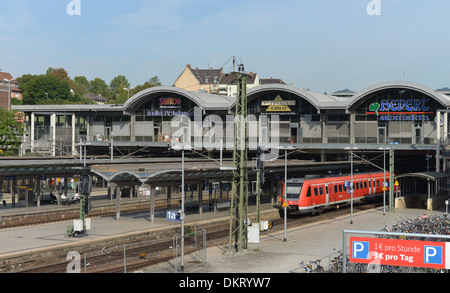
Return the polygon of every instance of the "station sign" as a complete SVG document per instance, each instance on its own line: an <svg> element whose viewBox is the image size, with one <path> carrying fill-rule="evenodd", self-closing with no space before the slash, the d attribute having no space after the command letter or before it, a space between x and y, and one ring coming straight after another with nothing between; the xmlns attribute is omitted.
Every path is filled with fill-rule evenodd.
<svg viewBox="0 0 450 293"><path fill-rule="evenodd" d="M350 255L349 262L361 263L415 267L442 269L450 269L450 243L446 242L424 241L374 238L362 237L350 237Z"/></svg>

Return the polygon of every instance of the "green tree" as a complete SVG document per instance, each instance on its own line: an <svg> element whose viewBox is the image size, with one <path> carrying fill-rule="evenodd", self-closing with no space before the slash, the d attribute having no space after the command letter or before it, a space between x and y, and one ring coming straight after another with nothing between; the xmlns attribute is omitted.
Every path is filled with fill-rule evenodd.
<svg viewBox="0 0 450 293"><path fill-rule="evenodd" d="M112 79L109 86L112 93L113 93L119 90L120 89L126 88L130 88L130 84L126 77L123 75L118 75Z"/></svg>
<svg viewBox="0 0 450 293"><path fill-rule="evenodd" d="M69 83L65 80L60 80L56 77L52 75L38 75L30 78L25 84L21 84L20 86L23 90L23 100L24 104L32 104L63 103L73 98L70 89Z"/></svg>
<svg viewBox="0 0 450 293"><path fill-rule="evenodd" d="M51 68L51 67L47 70L47 74L45 75L50 75L54 76L60 80L66 80L70 85L71 80L67 72L64 68Z"/></svg>
<svg viewBox="0 0 450 293"><path fill-rule="evenodd" d="M93 93L100 94L104 97L109 97L110 95L110 90L107 84L103 79L99 78L95 78L95 79L90 81L90 92Z"/></svg>
<svg viewBox="0 0 450 293"><path fill-rule="evenodd" d="M134 94L145 89L156 86L160 86L161 84L160 80L158 76L154 76L144 83L144 84L136 86L133 90L133 94ZM131 96L131 93L130 94Z"/></svg>
<svg viewBox="0 0 450 293"><path fill-rule="evenodd" d="M83 89L85 92L89 92L90 90L90 84L88 80L85 76L76 76L74 79L75 82L79 84L79 85L83 87Z"/></svg>
<svg viewBox="0 0 450 293"><path fill-rule="evenodd" d="M24 123L18 123L14 117L14 113L6 110L0 109L0 147L2 150L1 154L8 154L17 150L18 150L23 134L25 131Z"/></svg>

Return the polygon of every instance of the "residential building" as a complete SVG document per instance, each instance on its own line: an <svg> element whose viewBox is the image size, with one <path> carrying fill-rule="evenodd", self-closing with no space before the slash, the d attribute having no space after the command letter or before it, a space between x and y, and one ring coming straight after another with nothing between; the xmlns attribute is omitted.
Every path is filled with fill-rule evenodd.
<svg viewBox="0 0 450 293"><path fill-rule="evenodd" d="M217 69L210 68L208 69L202 69L196 68L194 69L188 64L177 79L174 84L175 87L194 92L200 91L204 91L209 93L213 93L217 92L218 83L223 74L223 68Z"/></svg>
<svg viewBox="0 0 450 293"><path fill-rule="evenodd" d="M11 109L11 99L14 98L19 99L17 100L22 100L22 91L19 87L19 82L14 79L11 75L10 73L4 72L0 72L0 107L4 109Z"/></svg>
<svg viewBox="0 0 450 293"><path fill-rule="evenodd" d="M237 76L236 74L232 72L233 73L224 74L222 78L220 80L218 86L218 90L216 93L221 95L225 95L229 96L234 97L237 95ZM260 85L260 81L257 73L250 72L250 74L249 72L250 78L247 79L247 89Z"/></svg>
<svg viewBox="0 0 450 293"><path fill-rule="evenodd" d="M235 97L237 92L237 76L233 72L224 74L222 68L218 69L201 69L197 68L193 69L189 63L175 82L174 86L181 89L194 92L201 91L213 94L226 95L231 97ZM257 73L249 72L250 78L247 79L247 89L261 85L272 84L281 84L286 85L286 83L280 79L275 78L264 79L260 79Z"/></svg>

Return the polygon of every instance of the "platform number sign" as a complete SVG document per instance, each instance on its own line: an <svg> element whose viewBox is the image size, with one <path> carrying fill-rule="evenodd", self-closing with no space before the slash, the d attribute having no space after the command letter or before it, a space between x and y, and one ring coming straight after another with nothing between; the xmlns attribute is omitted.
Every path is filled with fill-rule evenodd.
<svg viewBox="0 0 450 293"><path fill-rule="evenodd" d="M177 212L178 211L167 211L166 214L166 220L169 221L180 221L180 217Z"/></svg>

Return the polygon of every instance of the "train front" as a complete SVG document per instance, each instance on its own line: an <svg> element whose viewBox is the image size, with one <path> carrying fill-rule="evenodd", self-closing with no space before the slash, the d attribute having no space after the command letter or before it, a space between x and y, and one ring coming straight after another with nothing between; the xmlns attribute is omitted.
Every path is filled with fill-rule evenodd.
<svg viewBox="0 0 450 293"><path fill-rule="evenodd" d="M287 210L288 214L291 213L295 213L299 212L299 206L301 198L301 193L304 181L304 178L295 178L286 180L286 187L287 191L285 194L285 186L283 183L283 191L280 197L280 215L284 215L284 208L287 202Z"/></svg>

